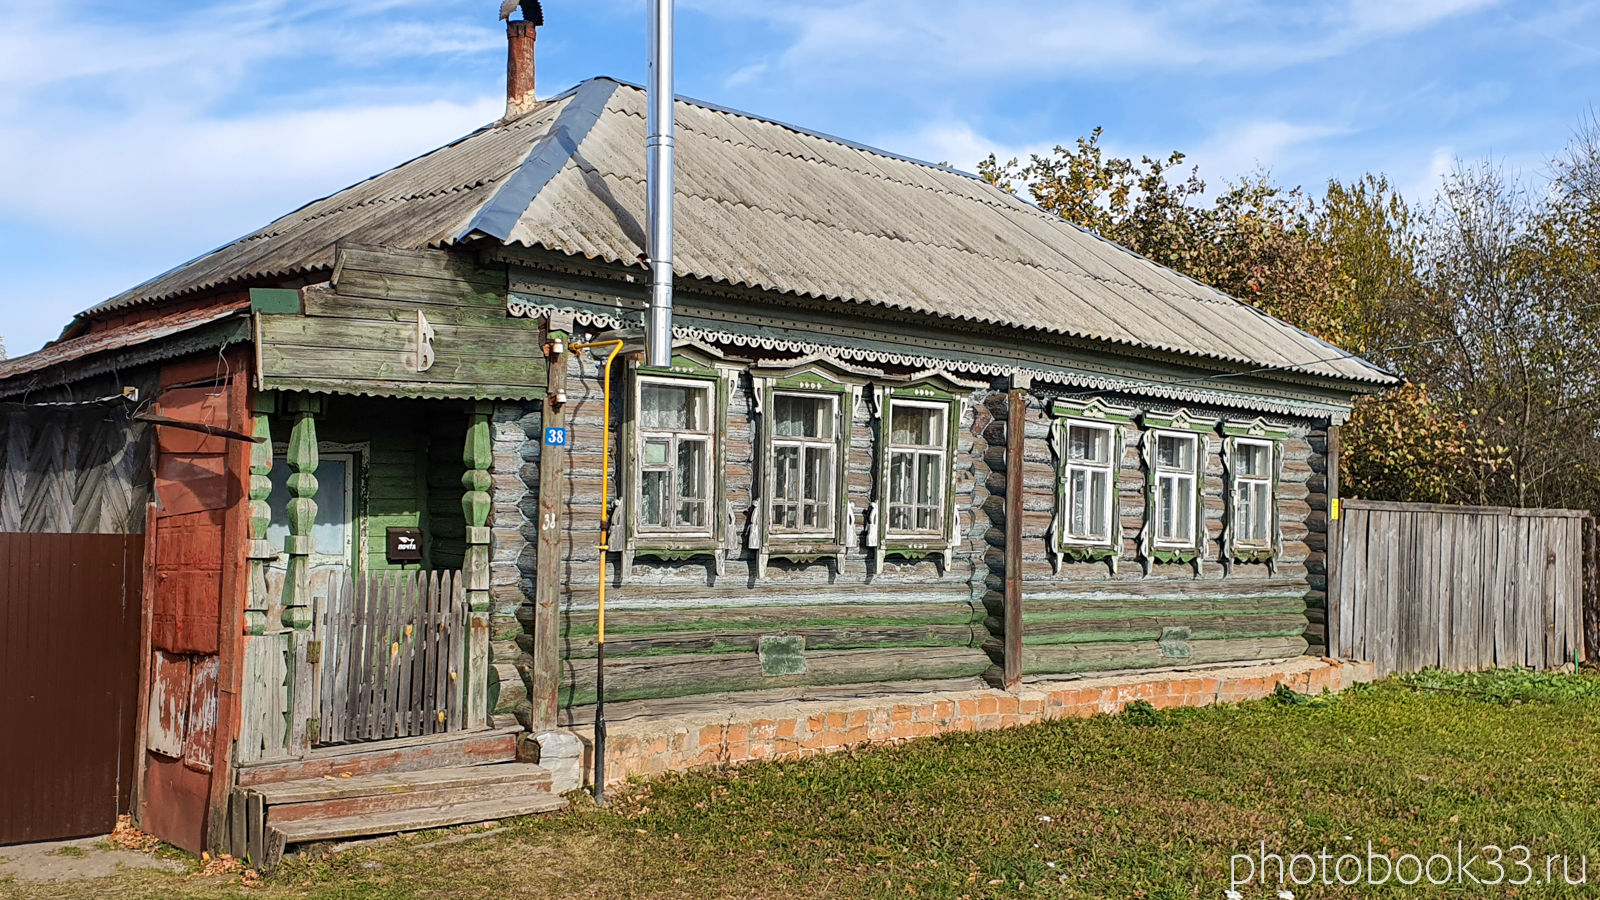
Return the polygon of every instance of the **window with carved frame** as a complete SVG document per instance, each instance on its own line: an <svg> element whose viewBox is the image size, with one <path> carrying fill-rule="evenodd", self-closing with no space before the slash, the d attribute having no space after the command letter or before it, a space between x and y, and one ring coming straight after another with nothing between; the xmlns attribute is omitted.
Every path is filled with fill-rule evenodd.
<svg viewBox="0 0 1600 900"><path fill-rule="evenodd" d="M1239 548L1268 550L1273 545L1274 499L1274 443L1269 440L1237 438L1233 445L1231 498L1233 510L1233 543Z"/></svg>
<svg viewBox="0 0 1600 900"><path fill-rule="evenodd" d="M636 388L634 459L637 465L636 520L640 534L658 534L711 536L713 522L716 386L714 382L680 378L639 377Z"/></svg>
<svg viewBox="0 0 1600 900"><path fill-rule="evenodd" d="M1115 447L1117 430L1112 424L1070 419L1066 424L1066 457L1063 468L1065 507L1064 540L1070 544L1105 545L1111 542L1116 511L1116 456L1121 447Z"/></svg>

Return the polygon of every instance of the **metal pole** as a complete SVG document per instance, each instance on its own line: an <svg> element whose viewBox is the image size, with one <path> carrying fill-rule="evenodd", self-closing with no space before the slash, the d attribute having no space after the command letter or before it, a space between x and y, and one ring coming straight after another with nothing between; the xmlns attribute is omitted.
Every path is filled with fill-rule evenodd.
<svg viewBox="0 0 1600 900"><path fill-rule="evenodd" d="M596 705L594 731L594 774L593 795L598 806L606 805L605 788L606 724L604 719L605 617L605 601L609 544L609 511L611 376L613 363L625 345L625 341L618 339L571 345L573 351L609 346L611 349L604 362L603 415L603 439L601 491L601 530L597 547L599 558Z"/></svg>
<svg viewBox="0 0 1600 900"><path fill-rule="evenodd" d="M671 365L673 290L673 222L675 125L673 45L673 0L647 0L650 4L647 115L647 134L648 262L651 269L651 288L647 337L647 361L650 366L666 367Z"/></svg>

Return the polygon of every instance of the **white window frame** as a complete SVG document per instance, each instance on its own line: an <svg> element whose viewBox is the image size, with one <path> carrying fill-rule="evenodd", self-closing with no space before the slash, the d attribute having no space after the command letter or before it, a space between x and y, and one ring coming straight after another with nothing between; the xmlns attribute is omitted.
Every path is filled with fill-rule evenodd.
<svg viewBox="0 0 1600 900"><path fill-rule="evenodd" d="M886 535L890 538L918 538L943 540L946 534L946 507L951 484L951 461L949 451L949 434L953 405L946 401L922 401L891 397L889 401L885 461L889 468L884 483L887 489L884 504ZM938 414L938 425L933 436L935 443L926 445L895 444L893 440L893 414L898 408L915 408L931 410ZM934 515L933 527L926 529L915 528L918 510L928 506L916 503L918 473L922 471L920 460L926 456L936 456L940 461L937 467L937 495L931 505ZM911 503L895 503L893 493L893 473L896 455L912 456ZM904 529L894 527L895 511L902 508L910 509L912 528Z"/></svg>
<svg viewBox="0 0 1600 900"><path fill-rule="evenodd" d="M639 536L713 537L715 533L717 486L716 477L717 436L716 432L718 395L716 382L702 379L639 376L634 391L634 458L636 465L634 507L636 528ZM651 385L702 392L704 399L704 430L651 429L645 426L642 414L644 387ZM698 499L704 506L703 527L682 526L675 523L681 500L677 462L680 444L688 441L703 442L704 448L701 477L705 496ZM645 522L643 498L647 473L663 470L667 473L668 481L664 510L668 525L654 525ZM663 465L647 465L644 450L647 443L664 439L668 442L668 462Z"/></svg>
<svg viewBox="0 0 1600 900"><path fill-rule="evenodd" d="M768 483L767 498L768 532L773 538L781 540L833 540L836 536L840 492L838 484L843 425L841 418L841 394L832 392L815 392L792 390L776 390L771 394L772 420L767 461ZM786 397L827 403L828 409L825 418L831 430L831 436L827 438L788 437L777 434L776 408L779 400ZM802 495L792 500L777 497L779 449L796 449L800 462L797 484ZM804 498L805 461L810 451L826 450L827 459L824 468L828 482L818 497ZM780 505L796 509L796 528L785 527L776 507ZM808 528L800 524L804 519L804 510L807 505L820 509L821 513L815 516L815 526Z"/></svg>
<svg viewBox="0 0 1600 900"><path fill-rule="evenodd" d="M1232 531L1233 542L1236 547L1251 550L1271 550L1274 545L1273 527L1275 506L1277 501L1273 474L1275 455L1275 441L1266 439L1240 437L1235 439L1232 450L1234 457L1229 464L1233 483L1230 492L1234 519ZM1259 538L1245 538L1245 524L1250 521L1245 514L1246 504L1241 501L1242 495L1264 484L1267 501L1265 507L1258 511L1264 532ZM1265 472L1248 476L1243 473L1239 458L1241 450L1247 447L1258 447L1265 451Z"/></svg>
<svg viewBox="0 0 1600 900"><path fill-rule="evenodd" d="M365 445L354 445L331 442L319 442L318 455L319 471L324 463L331 461L342 461L346 467L345 487L342 498L344 530L343 549L335 555L314 550L308 557L312 566L338 565L355 567L360 563L355 552L362 524L356 516L356 495L364 487L360 484L365 468L362 463L365 452ZM288 443L278 443L274 445L273 471L291 471L287 460ZM274 561L280 567L287 564L288 556L281 539L272 541L278 554ZM317 495L313 498L320 512L329 498L324 485L319 484ZM277 524L269 521L269 530Z"/></svg>
<svg viewBox="0 0 1600 900"><path fill-rule="evenodd" d="M1152 512L1154 520L1151 524L1154 547L1163 550L1191 550L1196 546L1196 530L1200 523L1198 462L1202 457L1203 439L1201 435L1185 431L1155 430L1150 434L1155 446L1149 458L1153 473L1153 487L1155 494ZM1187 533L1180 536L1162 537L1162 517L1169 485L1180 480L1188 482L1187 496L1180 499L1188 504L1190 512ZM1161 463L1160 442L1163 438L1189 442L1190 458L1188 467L1165 466Z"/></svg>
<svg viewBox="0 0 1600 900"><path fill-rule="evenodd" d="M1116 545L1116 525L1119 517L1118 488L1116 483L1117 457L1121 450L1116 441L1117 429L1116 424L1068 417L1064 422L1065 442L1061 449L1064 459L1062 468L1064 508L1062 512L1062 539L1065 544L1073 546L1106 547ZM1084 485L1092 485L1094 472L1103 473L1105 486L1104 515L1101 524L1103 535L1074 534L1073 523L1076 500L1074 475L1077 471L1084 473ZM1107 455L1105 460L1090 462L1071 459L1072 432L1075 427L1104 433ZM1085 497L1085 510L1092 510L1091 498Z"/></svg>

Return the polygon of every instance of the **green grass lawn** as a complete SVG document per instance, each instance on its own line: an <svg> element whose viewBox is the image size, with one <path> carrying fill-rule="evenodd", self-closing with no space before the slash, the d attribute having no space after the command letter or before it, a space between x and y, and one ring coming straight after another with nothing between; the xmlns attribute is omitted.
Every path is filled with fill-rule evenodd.
<svg viewBox="0 0 1600 900"><path fill-rule="evenodd" d="M1316 853L1401 854L1445 855L1453 870L1449 886L1325 886L1290 886L1296 896L1452 896L1541 897L1600 896L1600 677L1501 673L1474 677L1431 674L1360 688L1335 698L1288 697L1231 707L1133 713L916 741L899 747L669 777L621 791L605 811L579 801L563 816L516 822L490 838L437 845L438 833L323 858L320 853L291 860L260 886L245 890L227 880L132 871L109 882L40 886L0 882L0 894L67 900L76 897L514 898L519 897L1008 897L1223 898L1237 852ZM1506 878L1524 878L1522 845L1535 879L1521 886L1454 883L1458 840L1466 860L1483 844L1501 847ZM1593 862L1586 886L1564 886L1560 858L1550 865L1556 885L1544 884L1549 854L1566 854L1577 878L1581 856ZM1244 897L1277 897L1277 883L1239 887ZM1494 877L1480 853L1477 877Z"/></svg>

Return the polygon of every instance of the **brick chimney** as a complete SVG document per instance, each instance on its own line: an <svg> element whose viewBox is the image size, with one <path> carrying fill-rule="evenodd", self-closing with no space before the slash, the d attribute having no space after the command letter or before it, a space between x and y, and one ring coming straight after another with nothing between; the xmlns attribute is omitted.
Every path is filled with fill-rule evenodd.
<svg viewBox="0 0 1600 900"><path fill-rule="evenodd" d="M535 46L538 21L525 18L507 22L508 45L505 118L509 120L519 117L533 110L537 105L535 94Z"/></svg>

